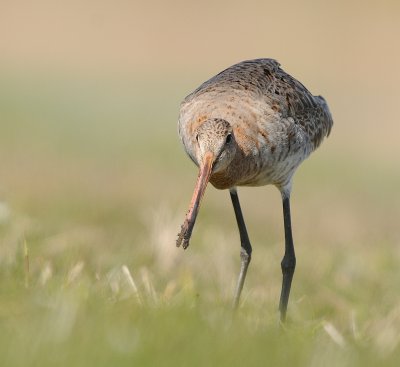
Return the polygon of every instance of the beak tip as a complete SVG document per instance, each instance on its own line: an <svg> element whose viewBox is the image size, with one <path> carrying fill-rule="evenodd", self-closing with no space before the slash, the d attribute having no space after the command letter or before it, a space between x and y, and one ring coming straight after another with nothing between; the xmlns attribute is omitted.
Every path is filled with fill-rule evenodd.
<svg viewBox="0 0 400 367"><path fill-rule="evenodd" d="M179 237L176 242L176 247L181 247L182 244L182 247L185 251L188 248L189 244L189 239L185 239L181 237Z"/></svg>
<svg viewBox="0 0 400 367"><path fill-rule="evenodd" d="M189 231L189 225L188 221L184 221L186 222L181 226L181 230L179 234L178 232L178 237L176 241L176 246L179 247L182 245L182 247L185 251L189 245L190 236L191 234Z"/></svg>

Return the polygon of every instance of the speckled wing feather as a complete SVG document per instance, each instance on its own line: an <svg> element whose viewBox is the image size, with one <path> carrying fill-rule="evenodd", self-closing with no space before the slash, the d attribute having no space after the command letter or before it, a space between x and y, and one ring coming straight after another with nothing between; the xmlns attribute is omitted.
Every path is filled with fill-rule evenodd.
<svg viewBox="0 0 400 367"><path fill-rule="evenodd" d="M325 100L322 96L313 96L303 84L279 68L276 73L272 75L273 81L269 87L268 94L273 99L279 102L280 109L278 111L285 117L289 117L293 118L294 122L302 126L312 141L314 149L318 148L324 137L329 135L333 124L333 120L330 112Z"/></svg>

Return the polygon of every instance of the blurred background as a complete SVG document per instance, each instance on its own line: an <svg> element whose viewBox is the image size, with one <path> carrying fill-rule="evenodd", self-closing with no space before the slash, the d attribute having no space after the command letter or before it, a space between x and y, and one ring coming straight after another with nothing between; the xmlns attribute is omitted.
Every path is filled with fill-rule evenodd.
<svg viewBox="0 0 400 367"><path fill-rule="evenodd" d="M398 362L400 337L400 233L399 106L400 96L400 3L396 1L207 1L198 2L178 1L0 1L0 320L4 365L43 365L57 363L78 365L140 362L149 365L205 365L204 347L215 365L241 365L243 361L260 365L266 345L271 345L270 360L283 364L292 360L309 365L347 365ZM276 326L281 277L280 264L283 253L283 227L279 192L274 187L246 188L238 190L254 251L235 334L229 327L229 307L239 266L239 239L228 193L208 188L190 246L185 253L174 244L190 199L198 171L184 153L176 132L180 101L203 81L236 62L259 57L273 57L314 94L326 97L335 121L330 138L297 170L292 197L292 219L298 262L288 311L295 328L284 337ZM293 345L289 355L278 346ZM181 353L164 358L175 347Z"/></svg>

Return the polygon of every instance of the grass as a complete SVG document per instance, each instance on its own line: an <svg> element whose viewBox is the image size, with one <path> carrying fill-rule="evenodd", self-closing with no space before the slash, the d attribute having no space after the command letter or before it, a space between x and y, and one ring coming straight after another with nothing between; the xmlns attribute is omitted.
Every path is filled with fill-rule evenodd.
<svg viewBox="0 0 400 367"><path fill-rule="evenodd" d="M283 231L279 196L274 188L253 188L239 190L254 252L239 311L233 317L230 307L239 264L239 240L228 194L209 188L188 250L175 249L174 241L190 198L196 174L195 169L183 153L176 136L176 115L181 91L162 90L155 94L152 86L138 94L137 81L128 82L52 80L21 80L3 77L0 107L3 131L0 142L0 365L5 366L89 366L132 365L151 366L257 366L261 365L320 366L397 366L400 360L399 243L399 174L391 163L378 155L388 150L383 141L381 152L368 150L370 135L361 136L358 151L349 146L345 130L338 122L330 138L296 175L292 204L294 234L298 260L289 307L289 323L283 327L279 326L277 308L281 282L280 261L283 251ZM332 104L339 106L341 101L335 97ZM191 87L182 86L183 95Z"/></svg>

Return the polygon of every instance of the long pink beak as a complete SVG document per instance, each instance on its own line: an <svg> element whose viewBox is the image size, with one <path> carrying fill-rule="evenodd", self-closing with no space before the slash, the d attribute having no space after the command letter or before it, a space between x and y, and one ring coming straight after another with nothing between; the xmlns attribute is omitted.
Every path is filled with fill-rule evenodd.
<svg viewBox="0 0 400 367"><path fill-rule="evenodd" d="M189 246L189 242L196 219L200 206L201 200L203 196L205 191L211 175L214 156L211 152L207 152L204 157L203 161L200 167L198 176L196 184L192 198L190 204L188 212L186 215L185 220L182 226L176 242L177 248L182 244L183 248L185 249Z"/></svg>

